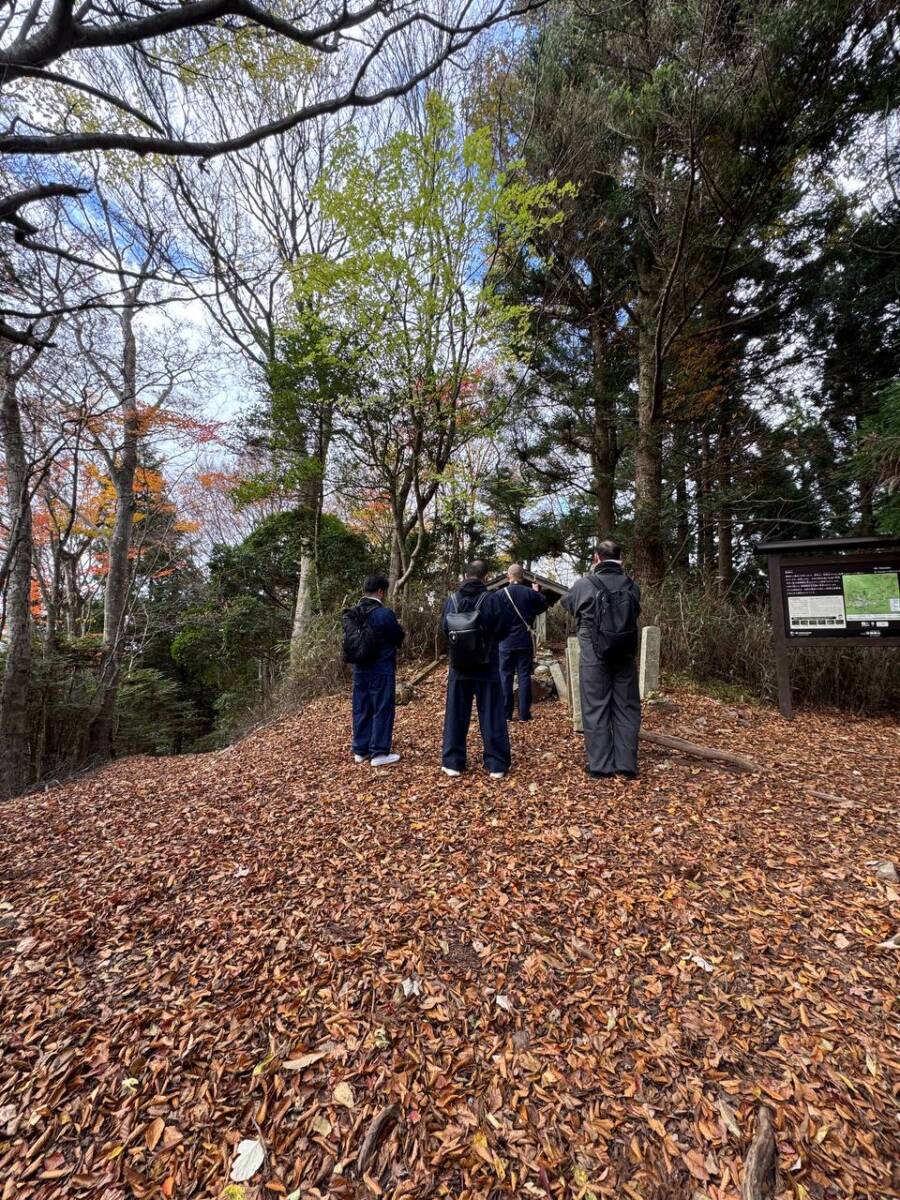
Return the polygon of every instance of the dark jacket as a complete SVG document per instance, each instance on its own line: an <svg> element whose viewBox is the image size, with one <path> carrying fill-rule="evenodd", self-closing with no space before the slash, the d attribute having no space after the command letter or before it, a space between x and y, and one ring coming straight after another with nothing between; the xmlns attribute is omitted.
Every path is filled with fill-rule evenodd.
<svg viewBox="0 0 900 1200"><path fill-rule="evenodd" d="M532 644L531 629L537 616L546 611L549 606L549 600L543 593L536 591L530 586L517 583L511 583L497 593L501 595L513 614L514 622L510 633L502 642L501 649L505 651L530 648ZM518 616L504 593L509 594L527 624L527 628Z"/></svg>
<svg viewBox="0 0 900 1200"><path fill-rule="evenodd" d="M581 577L575 582L561 601L563 606L576 620L579 637L582 643L582 655L589 648L589 660L593 662L593 619L596 607L597 589L588 577ZM617 563L608 562L600 565L595 572L613 590L621 587L628 578L621 565ZM640 587L633 581L636 598L640 604Z"/></svg>
<svg viewBox="0 0 900 1200"><path fill-rule="evenodd" d="M487 594L479 609L481 625L488 642L489 666L482 672L464 675L458 673L461 677L479 679L499 680L499 644L510 632L515 615L510 603L496 591ZM483 580L471 579L465 581L455 593L458 611L465 612L474 609L479 596L487 590ZM447 615L454 610L449 596L444 606L442 621L442 631L447 634Z"/></svg>
<svg viewBox="0 0 900 1200"><path fill-rule="evenodd" d="M377 632L379 643L379 652L373 661L364 665L354 665L354 673L373 675L390 675L396 671L396 654L405 637L405 633L392 610L373 597L364 597L360 603L369 613L369 625Z"/></svg>

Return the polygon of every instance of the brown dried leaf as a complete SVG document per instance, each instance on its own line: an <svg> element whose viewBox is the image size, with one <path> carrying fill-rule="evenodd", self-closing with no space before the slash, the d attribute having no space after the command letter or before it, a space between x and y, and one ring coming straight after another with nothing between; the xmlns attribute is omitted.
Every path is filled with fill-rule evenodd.
<svg viewBox="0 0 900 1200"><path fill-rule="evenodd" d="M157 1117L148 1125L144 1136L146 1145L151 1151L155 1149L165 1129L165 1122L161 1117Z"/></svg>

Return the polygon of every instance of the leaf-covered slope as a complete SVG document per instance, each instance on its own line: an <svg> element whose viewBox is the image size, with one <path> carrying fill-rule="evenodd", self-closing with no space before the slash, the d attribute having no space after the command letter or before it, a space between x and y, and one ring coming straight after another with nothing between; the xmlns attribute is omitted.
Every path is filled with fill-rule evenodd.
<svg viewBox="0 0 900 1200"><path fill-rule="evenodd" d="M441 681L398 714L399 767L378 772L348 761L346 702L327 699L217 755L163 760L131 759L0 812L0 1197L248 1196L534 1197L735 1200L759 1102L773 1108L783 1197L898 1197L896 1088L900 1063L896 951L877 947L900 927L898 885L876 876L875 860L897 859L898 726L808 713L789 726L765 709L735 709L680 693L677 711L650 716L654 728L739 751L765 764L765 776L738 776L665 752L645 753L640 783L597 784L581 774L579 747L558 705L539 705L532 725L512 727L515 774L499 786L477 772L457 782L438 774ZM245 1183L229 1182L260 1158L242 1142L260 1141L266 1157Z"/></svg>

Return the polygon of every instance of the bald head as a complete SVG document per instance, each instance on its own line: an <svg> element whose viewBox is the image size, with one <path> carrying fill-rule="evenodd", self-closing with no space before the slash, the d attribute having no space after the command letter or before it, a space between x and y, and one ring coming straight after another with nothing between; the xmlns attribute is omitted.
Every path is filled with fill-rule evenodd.
<svg viewBox="0 0 900 1200"><path fill-rule="evenodd" d="M520 564L514 563L509 566L507 573L508 581L515 583L522 583L524 580L524 569Z"/></svg>

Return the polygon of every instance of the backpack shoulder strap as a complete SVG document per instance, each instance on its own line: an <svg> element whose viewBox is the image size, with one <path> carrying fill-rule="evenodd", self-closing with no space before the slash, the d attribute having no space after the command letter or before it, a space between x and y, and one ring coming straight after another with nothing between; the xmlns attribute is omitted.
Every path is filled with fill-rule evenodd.
<svg viewBox="0 0 900 1200"><path fill-rule="evenodd" d="M481 604L487 596L488 594L486 589L478 598L473 609L477 612L480 608Z"/></svg>
<svg viewBox="0 0 900 1200"><path fill-rule="evenodd" d="M457 594L452 592L449 596L449 601L452 606L453 613L458 613L459 609L457 599Z"/></svg>
<svg viewBox="0 0 900 1200"><path fill-rule="evenodd" d="M585 577L593 584L597 591L608 592L609 590L604 581L603 582L596 573L592 573Z"/></svg>

